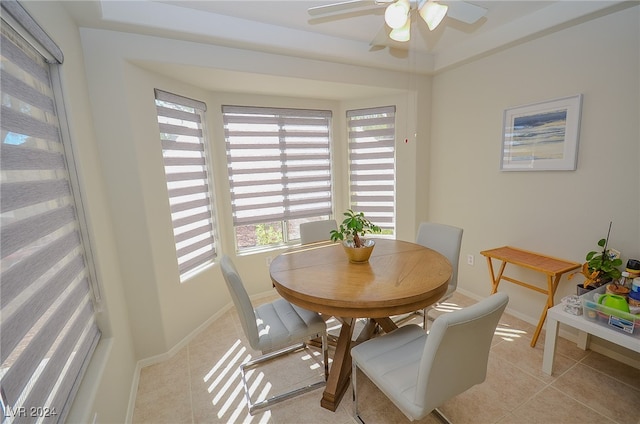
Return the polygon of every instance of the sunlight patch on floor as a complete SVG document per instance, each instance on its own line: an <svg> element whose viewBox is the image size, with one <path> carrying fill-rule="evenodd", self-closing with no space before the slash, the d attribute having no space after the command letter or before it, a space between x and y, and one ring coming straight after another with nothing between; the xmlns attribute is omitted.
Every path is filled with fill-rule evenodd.
<svg viewBox="0 0 640 424"><path fill-rule="evenodd" d="M463 309L462 307L454 303L446 302L441 302L443 303L438 303L434 305L433 309L441 312L451 312Z"/></svg>
<svg viewBox="0 0 640 424"><path fill-rule="evenodd" d="M248 353L247 347L243 346L241 340L237 339L233 344L222 356L203 378L203 382L208 385L207 392L214 395L210 402L217 409L216 414L219 419L229 423L250 423L256 421L260 423L269 423L272 413L267 409L252 417L247 411L247 402L241 377L239 366L253 357ZM252 369L246 373L248 381L255 373L256 375L249 389L250 396L259 391L258 401L266 399L272 388L272 384L265 380L265 374Z"/></svg>
<svg viewBox="0 0 640 424"><path fill-rule="evenodd" d="M499 324L496 329L495 334L496 335L500 336L503 340L508 341L514 341L519 338L523 337L527 333L526 331L514 328L507 328L510 327L506 324Z"/></svg>
<svg viewBox="0 0 640 424"><path fill-rule="evenodd" d="M203 377L203 382L211 398L211 404L215 409L215 413L218 419L227 423L249 423L253 422L268 423L271 419L271 412L267 409L257 411L254 416L249 415L247 407L247 398L241 376L240 365L252 359L247 346L238 338ZM260 366L265 366L269 361L255 368L244 369L248 388L248 393L252 403L257 403L274 396L274 386L268 376L270 372L277 372L277 368L271 368L266 374L260 370ZM274 358L273 361L284 360L288 357L296 363L292 365L306 367L314 374L324 367L322 351L308 345L304 350L299 350L279 358ZM290 361L285 367L292 366ZM277 375L276 379L282 376Z"/></svg>

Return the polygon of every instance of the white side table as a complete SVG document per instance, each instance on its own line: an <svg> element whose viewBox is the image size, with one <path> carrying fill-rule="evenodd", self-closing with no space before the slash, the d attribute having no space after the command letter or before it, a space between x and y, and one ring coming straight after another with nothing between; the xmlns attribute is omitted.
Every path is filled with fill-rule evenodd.
<svg viewBox="0 0 640 424"><path fill-rule="evenodd" d="M559 323L562 323L575 328L579 330L578 347L584 350L588 349L591 334L634 351L640 353L640 339L635 336L625 334L592 321L587 320L582 316L573 315L566 312L562 309L562 305L556 305L548 310L547 317L547 326L545 340L542 369L545 374L552 375Z"/></svg>

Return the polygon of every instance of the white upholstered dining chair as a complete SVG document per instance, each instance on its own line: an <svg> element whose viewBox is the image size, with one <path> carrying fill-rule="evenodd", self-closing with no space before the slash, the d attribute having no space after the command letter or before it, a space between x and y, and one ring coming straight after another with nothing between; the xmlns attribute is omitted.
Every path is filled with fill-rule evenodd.
<svg viewBox="0 0 640 424"><path fill-rule="evenodd" d="M508 295L499 292L469 307L439 316L435 320L428 335L419 325L412 324L404 326L392 332L365 342L352 349L352 382L354 401L354 416L362 423L358 407L357 372L359 368L411 421L422 419L432 412L444 422L450 423L438 408L449 399L484 381L486 377L491 342L500 318L508 302Z"/></svg>
<svg viewBox="0 0 640 424"><path fill-rule="evenodd" d="M300 224L300 232L301 244L307 244L321 241L330 240L330 232L333 230L337 230L337 223L335 219L331 219L327 220L307 222Z"/></svg>
<svg viewBox="0 0 640 424"><path fill-rule="evenodd" d="M452 274L448 284L447 290L444 295L440 298L436 304L419 311L423 316L423 328L427 330L428 313L430 309L451 297L457 288L458 272L459 261L463 229L453 226L430 222L422 222L419 227L416 239L416 243L434 250L445 256L452 265Z"/></svg>
<svg viewBox="0 0 640 424"><path fill-rule="evenodd" d="M240 365L241 375L250 414L253 415L256 411L269 407L274 404L321 387L325 385L328 374L328 352L326 326L325 322L318 313L306 310L290 303L283 299L278 299L270 303L261 305L254 309L236 267L228 256L222 256L220 263L221 270L239 316L243 330L252 348L260 351L264 354ZM253 403L252 404L245 371L267 361L306 347L306 340L321 338L324 367L324 379L306 386Z"/></svg>

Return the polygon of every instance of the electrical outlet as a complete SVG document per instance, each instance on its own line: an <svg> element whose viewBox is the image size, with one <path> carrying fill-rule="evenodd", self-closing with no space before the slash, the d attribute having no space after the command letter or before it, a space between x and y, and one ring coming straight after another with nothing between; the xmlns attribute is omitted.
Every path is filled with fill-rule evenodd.
<svg viewBox="0 0 640 424"><path fill-rule="evenodd" d="M621 257L621 252L613 248L609 248L610 255L611 259L617 259Z"/></svg>
<svg viewBox="0 0 640 424"><path fill-rule="evenodd" d="M273 259L271 256L268 256L266 259L266 266L269 267L270 267L271 264Z"/></svg>
<svg viewBox="0 0 640 424"><path fill-rule="evenodd" d="M474 255L470 254L468 254L467 257L467 264L473 266L474 264Z"/></svg>

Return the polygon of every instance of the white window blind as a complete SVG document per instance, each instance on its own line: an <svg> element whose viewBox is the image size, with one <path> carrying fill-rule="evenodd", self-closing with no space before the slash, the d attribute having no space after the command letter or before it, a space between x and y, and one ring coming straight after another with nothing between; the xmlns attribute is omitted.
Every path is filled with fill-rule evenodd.
<svg viewBox="0 0 640 424"><path fill-rule="evenodd" d="M67 166L70 155L65 153L53 90L50 67L41 55L3 20L1 27L1 105L0 184L1 207L0 248L0 311L2 318L0 326L0 379L2 407L7 422L63 422L69 410L85 369L101 336L95 320L89 271L87 267L74 196ZM22 8L20 13L13 17L18 20L29 19L27 28L37 26ZM10 6L15 13L18 3L2 1L2 7ZM37 39L45 36L41 29Z"/></svg>
<svg viewBox="0 0 640 424"><path fill-rule="evenodd" d="M214 233L214 220L210 188L211 181L208 169L208 163L204 141L204 114L207 106L202 102L156 89L155 94L160 136L164 160L164 166L169 197L178 266L181 280L197 268L209 263L216 257L216 249Z"/></svg>
<svg viewBox="0 0 640 424"><path fill-rule="evenodd" d="M332 213L330 137L331 111L231 106L222 106L223 113L228 169L231 190L233 221L235 226L328 215Z"/></svg>
<svg viewBox="0 0 640 424"><path fill-rule="evenodd" d="M395 234L395 106L382 107L347 111L347 117L349 148L350 196L351 208L359 212L363 212L373 223L381 227L384 234Z"/></svg>

